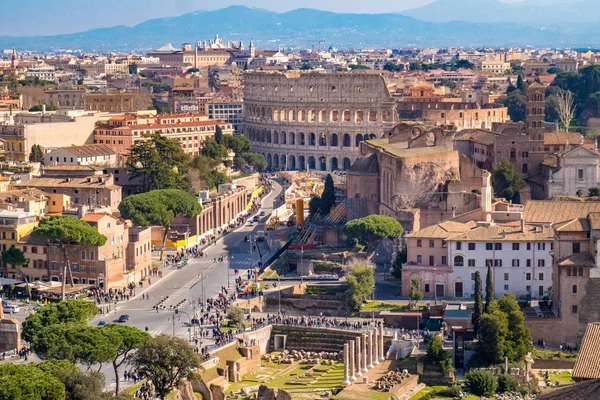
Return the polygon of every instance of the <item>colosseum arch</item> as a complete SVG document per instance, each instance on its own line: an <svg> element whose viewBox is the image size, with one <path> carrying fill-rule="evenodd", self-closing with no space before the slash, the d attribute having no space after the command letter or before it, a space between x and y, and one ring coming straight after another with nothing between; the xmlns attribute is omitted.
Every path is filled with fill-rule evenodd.
<svg viewBox="0 0 600 400"><path fill-rule="evenodd" d="M316 137L315 133L311 132L309 135L309 145L312 146L316 146Z"/></svg>
<svg viewBox="0 0 600 400"><path fill-rule="evenodd" d="M356 110L355 115L355 121L356 123L360 123L364 122L364 113L363 111L359 109L360 110Z"/></svg>
<svg viewBox="0 0 600 400"><path fill-rule="evenodd" d="M298 166L300 171L302 171L306 170L305 157L302 155L301 154L298 158Z"/></svg>
<svg viewBox="0 0 600 400"><path fill-rule="evenodd" d="M327 169L327 160L325 156L321 156L319 159L320 163L320 170L322 171L326 171Z"/></svg>
<svg viewBox="0 0 600 400"><path fill-rule="evenodd" d="M265 132L266 140L267 143L271 143L272 135L270 131Z"/></svg>
<svg viewBox="0 0 600 400"><path fill-rule="evenodd" d="M321 122L326 122L326 111L325 109L321 109L319 112L318 121Z"/></svg>
<svg viewBox="0 0 600 400"><path fill-rule="evenodd" d="M343 137L343 147L351 147L351 140L350 135L346 133Z"/></svg>
<svg viewBox="0 0 600 400"><path fill-rule="evenodd" d="M304 110L299 110L298 113L298 122L306 122L306 111Z"/></svg>
<svg viewBox="0 0 600 400"><path fill-rule="evenodd" d="M280 143L285 145L286 143L287 145L287 136L286 132L281 132Z"/></svg>
<svg viewBox="0 0 600 400"><path fill-rule="evenodd" d="M272 164L272 157L270 153L267 153L266 159L268 167L271 168Z"/></svg>
<svg viewBox="0 0 600 400"><path fill-rule="evenodd" d="M296 137L294 132L290 132L289 135L289 144L291 145L295 145L296 143L295 137L296 139Z"/></svg>
<svg viewBox="0 0 600 400"><path fill-rule="evenodd" d="M338 136L336 133L332 133L330 137L330 146L333 147L338 147L339 145L338 140Z"/></svg>
<svg viewBox="0 0 600 400"><path fill-rule="evenodd" d="M289 121L294 122L296 121L296 111L292 109L290 110L289 111Z"/></svg>
<svg viewBox="0 0 600 400"><path fill-rule="evenodd" d="M260 117L263 119L265 118L266 110L265 112L265 107L262 107L261 109L261 113Z"/></svg>
<svg viewBox="0 0 600 400"><path fill-rule="evenodd" d="M275 144L279 144L279 133L276 131L273 132L272 142Z"/></svg>
<svg viewBox="0 0 600 400"><path fill-rule="evenodd" d="M337 157L332 157L330 161L331 166L331 170L333 171L338 170L339 166L338 165L338 161Z"/></svg>
<svg viewBox="0 0 600 400"><path fill-rule="evenodd" d="M274 108L273 111L273 121L278 121L280 120L280 116L279 111L277 108Z"/></svg>
<svg viewBox="0 0 600 400"><path fill-rule="evenodd" d="M330 112L330 122L338 122L339 118L339 114L337 109L336 111L335 109Z"/></svg>
<svg viewBox="0 0 600 400"><path fill-rule="evenodd" d="M296 159L294 155L290 155L289 160L289 169L292 170L296 170Z"/></svg>
<svg viewBox="0 0 600 400"><path fill-rule="evenodd" d="M308 169L313 171L316 170L316 160L314 156L309 156L308 161Z"/></svg>
<svg viewBox="0 0 600 400"><path fill-rule="evenodd" d="M287 110L285 109L281 109L280 112L280 121L284 122L287 121Z"/></svg>
<svg viewBox="0 0 600 400"><path fill-rule="evenodd" d="M343 168L345 171L349 170L351 166L351 162L349 158L345 157L343 161Z"/></svg>
<svg viewBox="0 0 600 400"><path fill-rule="evenodd" d="M327 145L327 138L325 134L326 133L320 133L319 138L318 145L322 147L326 147Z"/></svg>
<svg viewBox="0 0 600 400"><path fill-rule="evenodd" d="M362 134L357 134L355 138L355 146L358 147L361 141L365 140L364 139Z"/></svg>
<svg viewBox="0 0 600 400"><path fill-rule="evenodd" d="M314 109L309 109L308 112L308 122L315 122L316 120L316 113Z"/></svg>
<svg viewBox="0 0 600 400"><path fill-rule="evenodd" d="M373 134L369 134L368 136L369 140L377 139L377 136L376 135L372 133Z"/></svg>
<svg viewBox="0 0 600 400"><path fill-rule="evenodd" d="M280 156L280 164L281 170L287 170L287 156L284 154Z"/></svg>
<svg viewBox="0 0 600 400"><path fill-rule="evenodd" d="M351 122L351 115L350 110L347 110L347 109L343 111L343 122Z"/></svg>
<svg viewBox="0 0 600 400"><path fill-rule="evenodd" d="M269 107L267 108L266 117L267 119L272 120L273 118L273 110Z"/></svg>
<svg viewBox="0 0 600 400"><path fill-rule="evenodd" d="M299 135L299 145L304 146L306 143L306 138L304 133L302 132L300 132Z"/></svg>
<svg viewBox="0 0 600 400"><path fill-rule="evenodd" d="M274 154L273 157L273 168L275 169L279 169L279 156L276 154Z"/></svg>
<svg viewBox="0 0 600 400"><path fill-rule="evenodd" d="M371 110L369 111L368 120L370 122L377 122L377 111L373 110Z"/></svg>

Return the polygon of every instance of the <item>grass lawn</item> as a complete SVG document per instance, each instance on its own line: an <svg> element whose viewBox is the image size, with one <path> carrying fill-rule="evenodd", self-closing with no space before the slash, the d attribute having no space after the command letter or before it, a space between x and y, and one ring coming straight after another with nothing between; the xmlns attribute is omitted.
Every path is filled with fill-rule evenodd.
<svg viewBox="0 0 600 400"><path fill-rule="evenodd" d="M124 391L125 393L130 395L134 395L137 390L147 381L145 379L131 386Z"/></svg>
<svg viewBox="0 0 600 400"><path fill-rule="evenodd" d="M374 300L376 301L368 301L366 305L365 303L361 309L361 310L366 312L373 311L388 311L397 312L418 311L422 311L427 307L423 306L417 306L417 308L411 310L408 305L395 304L387 303L380 301Z"/></svg>
<svg viewBox="0 0 600 400"><path fill-rule="evenodd" d="M427 394L433 391L433 390L440 389L444 388L444 386L433 386L431 387L427 386L419 391L409 398L409 400L419 400L425 396Z"/></svg>
<svg viewBox="0 0 600 400"><path fill-rule="evenodd" d="M359 398L363 399L384 400L388 400L391 398L389 393L383 393L371 391L367 392L344 391L344 392L353 397L349 397L339 396L335 398L340 399L355 399Z"/></svg>
<svg viewBox="0 0 600 400"><path fill-rule="evenodd" d="M564 360L575 361L577 357L577 353L569 353L557 351L548 350L534 349L533 354L533 359L557 360Z"/></svg>
<svg viewBox="0 0 600 400"><path fill-rule="evenodd" d="M549 377L551 382L553 383L557 381L559 382L560 386L564 386L574 384L575 382L572 378L572 374L568 372L562 372L564 373L550 374Z"/></svg>

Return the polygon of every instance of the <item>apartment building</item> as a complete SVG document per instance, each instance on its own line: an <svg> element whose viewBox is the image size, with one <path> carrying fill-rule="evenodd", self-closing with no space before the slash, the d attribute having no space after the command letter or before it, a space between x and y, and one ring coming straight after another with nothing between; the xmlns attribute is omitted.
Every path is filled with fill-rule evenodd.
<svg viewBox="0 0 600 400"><path fill-rule="evenodd" d="M35 214L23 211L14 211L2 210L0 213L0 250L4 251L11 247L19 246L20 241L33 230L38 224L38 218ZM15 279L21 274L19 266L7 264L3 261L0 261L0 277L5 277Z"/></svg>
<svg viewBox="0 0 600 400"><path fill-rule="evenodd" d="M219 120L231 123L235 134L241 134L241 125L243 121L243 101L224 97L219 97L209 101L206 106L209 119L214 120Z"/></svg>
<svg viewBox="0 0 600 400"><path fill-rule="evenodd" d="M88 144L90 145L73 146L57 148L45 154L43 158L45 166L60 165L93 165L107 167L117 167L118 161L116 152L106 145L100 144Z"/></svg>

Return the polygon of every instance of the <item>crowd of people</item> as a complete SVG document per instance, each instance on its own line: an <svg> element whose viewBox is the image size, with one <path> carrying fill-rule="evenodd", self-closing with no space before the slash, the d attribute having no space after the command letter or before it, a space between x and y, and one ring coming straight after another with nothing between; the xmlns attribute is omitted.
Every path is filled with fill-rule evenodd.
<svg viewBox="0 0 600 400"><path fill-rule="evenodd" d="M137 398L145 400L153 399L156 397L154 392L154 388L151 382L146 382L139 387L134 394L134 397Z"/></svg>
<svg viewBox="0 0 600 400"><path fill-rule="evenodd" d="M333 318L322 316L315 317L299 316L287 316L285 312L276 314L267 314L267 316L262 318L253 318L252 320L253 324L262 325L269 325L273 324L306 327L331 328L353 330L364 330L373 327L372 321L362 320L364 321ZM377 326L381 323L376 321L375 324Z"/></svg>

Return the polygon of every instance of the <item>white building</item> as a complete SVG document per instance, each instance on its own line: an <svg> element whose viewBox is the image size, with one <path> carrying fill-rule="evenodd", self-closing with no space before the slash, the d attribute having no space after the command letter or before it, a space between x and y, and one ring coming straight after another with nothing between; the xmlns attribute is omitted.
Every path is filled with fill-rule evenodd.
<svg viewBox="0 0 600 400"><path fill-rule="evenodd" d="M505 74L506 72L511 70L511 66L509 62L495 61L486 60L481 62L481 68L482 72L490 73L495 74Z"/></svg>
<svg viewBox="0 0 600 400"><path fill-rule="evenodd" d="M581 146L557 155L557 166L549 172L547 187L549 197L560 194L583 197L588 195L589 187L600 187L600 152Z"/></svg>
<svg viewBox="0 0 600 400"><path fill-rule="evenodd" d="M471 299L474 294L474 285L475 273L479 270L485 294L487 269L488 265L492 267L495 297L500 297L508 293L514 293L518 300L528 298L541 299L545 296L549 296L552 284L552 260L551 253L553 249L554 232L551 227L526 225L522 221L508 224L498 224L490 223L484 224L468 232L456 235L448 239L448 259L453 271L453 282L462 282L463 292L461 297ZM459 298L459 292L454 295Z"/></svg>
<svg viewBox="0 0 600 400"><path fill-rule="evenodd" d="M56 81L55 67L51 66L39 66L35 67L32 67L28 69L25 75L25 79L34 79L36 78L41 80L52 81Z"/></svg>
<svg viewBox="0 0 600 400"><path fill-rule="evenodd" d="M228 122L232 124L236 134L241 134L241 125L243 121L243 105L242 101L237 101L226 98L217 98L207 103L207 113L210 120L220 120Z"/></svg>
<svg viewBox="0 0 600 400"><path fill-rule="evenodd" d="M116 167L118 163L117 153L107 146L102 144L90 144L86 145L63 147L52 150L44 155L44 165L48 166L55 165L92 165L108 167Z"/></svg>

